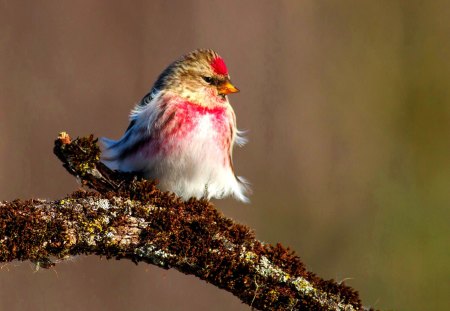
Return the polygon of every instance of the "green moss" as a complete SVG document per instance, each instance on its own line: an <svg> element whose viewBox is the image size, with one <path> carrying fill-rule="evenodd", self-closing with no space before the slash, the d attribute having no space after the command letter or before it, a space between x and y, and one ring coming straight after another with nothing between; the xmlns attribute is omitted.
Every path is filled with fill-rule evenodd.
<svg viewBox="0 0 450 311"><path fill-rule="evenodd" d="M301 260L293 251L278 244L274 246L256 241L254 232L244 225L237 224L222 214L209 201L192 199L184 202L170 193L159 191L154 181L142 179L138 176L111 171L99 161L101 152L93 135L68 142L59 138L55 143L55 153L63 162L66 169L72 174L81 178L82 183L98 191L98 193L75 192L72 196L74 200L87 198L95 201L80 214L70 210L66 201L59 201L64 211L88 236L76 237L83 240L74 246L69 253L100 253L108 258L129 258L136 262L144 260L166 268L173 266L187 274L193 274L231 292L255 308L288 309L300 309L311 310L322 309L321 303L316 296L320 293L328 293L358 310L361 306L357 292L342 284L338 284L332 280L324 280L307 271ZM133 223L134 228L139 231L139 236L132 246L130 238L117 239L116 234L120 236L119 228L128 227L133 218L142 220L139 228ZM110 210L113 204L121 206L121 210ZM108 200L108 204L103 206L98 200Z"/></svg>

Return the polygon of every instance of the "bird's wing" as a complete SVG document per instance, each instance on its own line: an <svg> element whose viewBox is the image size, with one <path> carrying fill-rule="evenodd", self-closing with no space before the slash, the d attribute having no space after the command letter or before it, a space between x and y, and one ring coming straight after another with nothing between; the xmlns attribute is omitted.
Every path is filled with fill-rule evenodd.
<svg viewBox="0 0 450 311"><path fill-rule="evenodd" d="M130 123L125 132L125 133L133 127L136 123L136 114L132 113L138 109L140 110L141 109L151 103L151 102L154 98L157 91L154 87L150 92L145 95L138 103L132 112L130 116Z"/></svg>
<svg viewBox="0 0 450 311"><path fill-rule="evenodd" d="M147 144L151 138L151 132L155 122L155 117L158 109L155 100L157 96L153 90L145 95L132 111L130 115L130 124L122 137L117 141L106 138L102 138L101 141L105 147L103 154L102 159L108 166L115 167L121 167L121 165L127 156L136 151L135 149L139 147L144 140Z"/></svg>

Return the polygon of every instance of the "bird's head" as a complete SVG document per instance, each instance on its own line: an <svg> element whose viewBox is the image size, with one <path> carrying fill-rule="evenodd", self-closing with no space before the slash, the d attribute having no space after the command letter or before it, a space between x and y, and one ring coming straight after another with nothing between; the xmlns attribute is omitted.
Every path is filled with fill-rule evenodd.
<svg viewBox="0 0 450 311"><path fill-rule="evenodd" d="M231 83L227 68L224 61L215 51L208 49L199 49L187 54L170 65L160 76L155 84L155 89L171 91L182 97L202 105L208 105L211 101L212 103L226 101L226 95L240 91Z"/></svg>

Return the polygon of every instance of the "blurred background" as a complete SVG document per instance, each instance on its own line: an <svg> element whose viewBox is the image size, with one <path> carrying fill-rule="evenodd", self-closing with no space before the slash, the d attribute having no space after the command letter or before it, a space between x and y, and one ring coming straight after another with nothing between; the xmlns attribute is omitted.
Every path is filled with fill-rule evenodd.
<svg viewBox="0 0 450 311"><path fill-rule="evenodd" d="M64 170L52 152L53 139L64 130L75 136L90 134L119 138L128 124L128 112L149 89L159 73L171 62L185 53L199 47L214 48L225 58L234 83L242 90L229 98L236 112L240 129L248 130L249 144L234 151L236 172L252 181L254 194L250 206L231 200L216 201L216 206L228 216L255 229L258 239L272 243L279 242L294 249L310 269L322 277L344 281L359 290L364 305L387 310L447 310L450 306L450 61L450 1L424 1L236 1L22 1L0 0L0 200L36 197L58 199L78 188L76 181ZM235 297L193 277L143 264L135 265L128 261L110 261L92 256L75 258L52 269L35 272L30 262L3 264L0 270L0 310L250 310Z"/></svg>

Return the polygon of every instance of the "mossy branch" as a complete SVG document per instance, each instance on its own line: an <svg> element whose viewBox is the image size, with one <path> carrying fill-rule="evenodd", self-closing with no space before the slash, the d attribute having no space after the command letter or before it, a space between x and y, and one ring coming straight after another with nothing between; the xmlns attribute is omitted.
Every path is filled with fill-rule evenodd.
<svg viewBox="0 0 450 311"><path fill-rule="evenodd" d="M256 240L254 232L245 226L237 224L217 210L209 201L192 199L185 203L172 194L159 191L154 182L140 179L134 176L111 171L99 161L100 151L96 141L92 136L71 141L67 134L62 134L55 143L54 151L67 170L95 192L78 191L61 200L51 201L35 199L0 203L0 262L9 262L15 260L31 260L44 267L50 267L57 260L80 254L93 254L119 259L126 258L136 262L150 263L166 269L174 268L185 274L191 274L232 293L245 303L258 310L363 310L357 291L343 284L322 279L306 269L298 257L291 251L278 244L274 246Z"/></svg>

